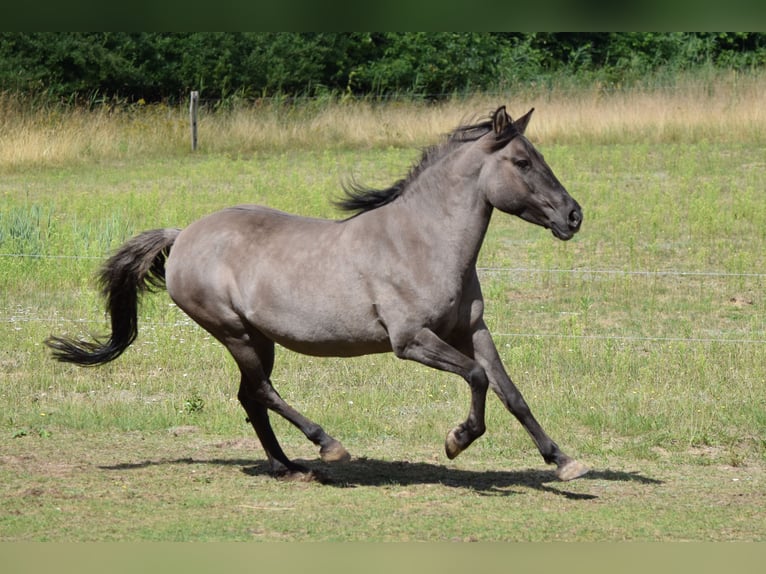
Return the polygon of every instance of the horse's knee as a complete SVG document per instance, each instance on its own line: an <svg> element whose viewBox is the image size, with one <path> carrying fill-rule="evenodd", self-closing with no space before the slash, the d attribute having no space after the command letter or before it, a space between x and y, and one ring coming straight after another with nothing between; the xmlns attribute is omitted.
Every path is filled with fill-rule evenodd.
<svg viewBox="0 0 766 574"><path fill-rule="evenodd" d="M467 381L472 390L486 394L489 387L489 378L484 368L477 364L471 369L466 378Z"/></svg>

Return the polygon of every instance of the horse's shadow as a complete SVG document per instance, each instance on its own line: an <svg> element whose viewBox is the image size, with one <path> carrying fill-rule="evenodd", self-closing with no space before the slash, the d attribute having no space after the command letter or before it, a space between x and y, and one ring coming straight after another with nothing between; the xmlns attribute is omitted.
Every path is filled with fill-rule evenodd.
<svg viewBox="0 0 766 574"><path fill-rule="evenodd" d="M520 493L513 487L527 487L577 500L586 500L598 498L594 495L573 492L563 489L552 470L530 469L510 471L476 470L457 469L434 463L423 462L389 461L362 457L346 463L326 465L318 461L296 461L311 469L314 480L329 486L339 488L352 488L368 486L401 486L438 484L443 486L474 491L483 495L507 496ZM255 461L251 459L227 458L200 459L190 458L181 458L118 464L99 467L108 470L127 470L159 465L176 465L180 464L201 465L237 466L248 476L266 476L271 474L267 461ZM633 472L602 470L592 470L578 481L597 480L632 482L656 485L664 482Z"/></svg>

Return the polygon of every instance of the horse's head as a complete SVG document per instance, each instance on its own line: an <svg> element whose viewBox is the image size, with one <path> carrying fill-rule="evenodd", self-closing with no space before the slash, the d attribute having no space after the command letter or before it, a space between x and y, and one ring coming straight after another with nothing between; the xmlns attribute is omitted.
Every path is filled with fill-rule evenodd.
<svg viewBox="0 0 766 574"><path fill-rule="evenodd" d="M579 230L583 217L581 207L568 193L556 177L542 156L523 134L529 122L533 109L514 122L502 106L492 115L492 131L481 140L486 147L487 156L479 177L479 182L487 200L493 207L549 229L559 239L568 240Z"/></svg>

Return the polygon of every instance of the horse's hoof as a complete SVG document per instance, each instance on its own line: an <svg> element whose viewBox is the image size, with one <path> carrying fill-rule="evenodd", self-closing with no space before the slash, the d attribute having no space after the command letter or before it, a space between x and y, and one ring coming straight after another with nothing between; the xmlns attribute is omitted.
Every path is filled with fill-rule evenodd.
<svg viewBox="0 0 766 574"><path fill-rule="evenodd" d="M351 457L347 450L342 445L339 441L333 441L330 445L324 446L320 449L320 457L325 462L345 462L350 461Z"/></svg>
<svg viewBox="0 0 766 574"><path fill-rule="evenodd" d="M447 457L451 460L458 456L464 449L457 437L457 433L461 429L457 428L451 430L448 434L445 440L445 450Z"/></svg>
<svg viewBox="0 0 766 574"><path fill-rule="evenodd" d="M584 475L589 471L588 467L574 459L568 459L558 466L555 472L558 479L562 481L569 481L580 477Z"/></svg>

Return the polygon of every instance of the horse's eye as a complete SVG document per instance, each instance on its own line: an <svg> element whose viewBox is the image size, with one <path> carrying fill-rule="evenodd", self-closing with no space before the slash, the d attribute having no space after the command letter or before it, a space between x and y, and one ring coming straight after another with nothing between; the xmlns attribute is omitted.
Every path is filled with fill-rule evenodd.
<svg viewBox="0 0 766 574"><path fill-rule="evenodd" d="M530 165L530 162L526 159L515 159L517 160L513 160L514 165L521 170L525 171L525 170L529 169Z"/></svg>

